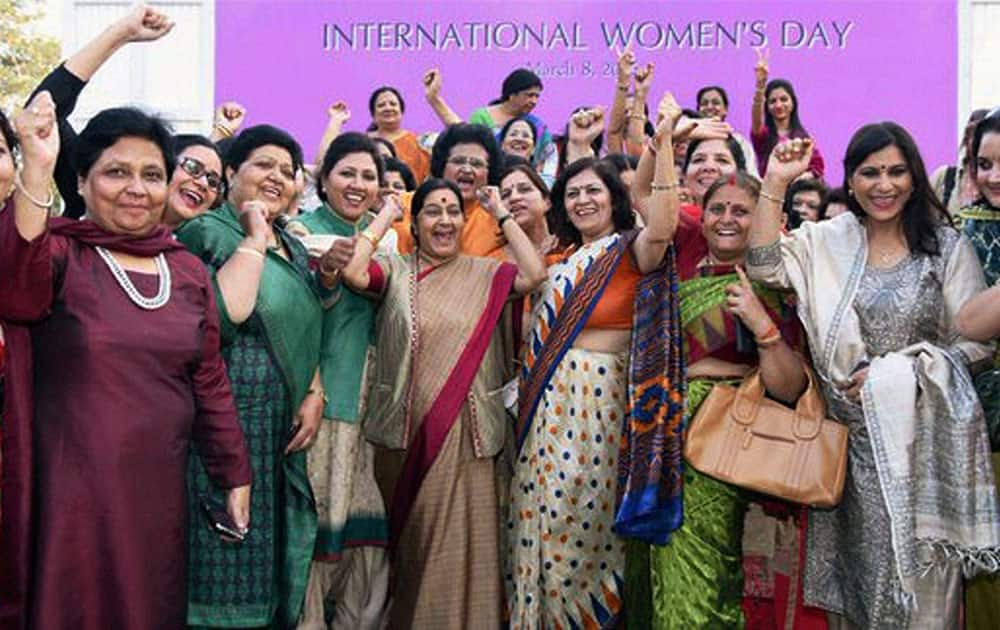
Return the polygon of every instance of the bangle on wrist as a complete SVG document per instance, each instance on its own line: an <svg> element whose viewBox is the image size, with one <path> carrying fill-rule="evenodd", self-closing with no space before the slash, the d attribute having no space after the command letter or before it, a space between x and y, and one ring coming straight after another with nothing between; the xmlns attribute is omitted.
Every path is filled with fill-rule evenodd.
<svg viewBox="0 0 1000 630"><path fill-rule="evenodd" d="M678 182L668 183L657 183L655 182L650 185L650 187L653 192L674 190L679 186Z"/></svg>
<svg viewBox="0 0 1000 630"><path fill-rule="evenodd" d="M220 122L216 122L213 126L220 134L226 138L231 138L234 134L233 130L224 124Z"/></svg>
<svg viewBox="0 0 1000 630"><path fill-rule="evenodd" d="M627 92L629 88L629 87L628 83L622 84L623 83L619 83L617 86L617 90L623 92Z"/></svg>
<svg viewBox="0 0 1000 630"><path fill-rule="evenodd" d="M778 204L781 205L784 203L784 198L776 196L770 193L762 188L759 193L759 196L763 198Z"/></svg>
<svg viewBox="0 0 1000 630"><path fill-rule="evenodd" d="M51 210L54 204L54 195L50 188L47 200L43 201L37 199L27 191L22 180L20 171L16 171L15 176L14 183L17 190L34 205L49 212Z"/></svg>
<svg viewBox="0 0 1000 630"><path fill-rule="evenodd" d="M240 246L236 248L236 252L242 252L250 254L260 258L261 260L265 259L265 254L259 250L246 246Z"/></svg>
<svg viewBox="0 0 1000 630"><path fill-rule="evenodd" d="M772 321L766 331L761 335L755 335L755 341L759 344L761 341L765 342L776 335L780 337L780 333L776 325Z"/></svg>
<svg viewBox="0 0 1000 630"><path fill-rule="evenodd" d="M374 233L369 229L365 229L359 233L359 236L366 239L371 243L373 250L377 249L380 239L376 237Z"/></svg>
<svg viewBox="0 0 1000 630"><path fill-rule="evenodd" d="M776 332L774 334L760 339L756 339L756 344L758 348L768 348L778 344L782 339L780 333Z"/></svg>
<svg viewBox="0 0 1000 630"><path fill-rule="evenodd" d="M498 219L498 225L502 230L506 221L513 219L513 214L509 212L503 216Z"/></svg>

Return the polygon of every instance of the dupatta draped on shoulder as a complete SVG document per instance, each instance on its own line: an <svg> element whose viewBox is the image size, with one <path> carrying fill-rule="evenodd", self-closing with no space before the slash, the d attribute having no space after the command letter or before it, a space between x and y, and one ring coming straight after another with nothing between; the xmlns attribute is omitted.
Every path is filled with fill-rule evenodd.
<svg viewBox="0 0 1000 630"><path fill-rule="evenodd" d="M890 516L893 553L902 591L894 594L899 602L912 607L916 603L915 580L935 567L960 567L967 576L1000 568L1000 518L984 420L965 364L988 358L991 348L959 338L952 322L963 301L984 287L973 248L960 238L945 261L943 278L939 278L944 299L947 349L925 341L872 359L862 393L863 419L869 432L883 500ZM852 213L821 223L808 223L769 246L752 249L747 259L748 275L769 285L796 290L799 300L799 313L808 337L819 376L829 384L846 381L867 354L854 302L867 264L868 250L864 227Z"/></svg>
<svg viewBox="0 0 1000 630"><path fill-rule="evenodd" d="M620 447L614 530L620 535L663 545L682 520L682 456L684 385L677 293L677 279L673 248L669 249L661 268L643 277L637 288L630 349L628 403ZM525 360L521 376L521 403L515 436L519 450L523 444L549 381L586 322L638 233L615 234L583 246L549 272L551 276L533 313L533 324L526 343Z"/></svg>

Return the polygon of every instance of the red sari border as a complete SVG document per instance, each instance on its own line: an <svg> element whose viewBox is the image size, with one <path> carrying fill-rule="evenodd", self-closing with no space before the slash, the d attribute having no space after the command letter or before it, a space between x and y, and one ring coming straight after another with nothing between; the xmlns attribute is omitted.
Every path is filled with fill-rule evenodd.
<svg viewBox="0 0 1000 630"><path fill-rule="evenodd" d="M422 483L441 450L448 435L458 418L479 367L489 346L493 331L498 321L512 289L517 267L505 262L499 267L494 276L485 308L472 334L448 378L426 414L408 450L390 508L390 546L394 545L405 525Z"/></svg>

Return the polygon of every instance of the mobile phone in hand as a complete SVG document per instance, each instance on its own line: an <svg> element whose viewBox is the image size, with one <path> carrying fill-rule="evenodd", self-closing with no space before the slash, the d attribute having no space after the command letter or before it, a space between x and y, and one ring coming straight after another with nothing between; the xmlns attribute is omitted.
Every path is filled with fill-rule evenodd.
<svg viewBox="0 0 1000 630"><path fill-rule="evenodd" d="M202 509L208 520L210 528L215 532L225 537L240 542L244 541L246 537L246 533L238 527L223 505L216 500L203 494L200 498Z"/></svg>

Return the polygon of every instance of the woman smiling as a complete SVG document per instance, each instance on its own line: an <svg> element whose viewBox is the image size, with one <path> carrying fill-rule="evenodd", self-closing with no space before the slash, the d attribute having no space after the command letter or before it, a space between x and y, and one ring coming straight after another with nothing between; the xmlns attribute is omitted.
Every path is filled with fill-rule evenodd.
<svg viewBox="0 0 1000 630"><path fill-rule="evenodd" d="M513 349L510 337L508 298L531 292L544 278L544 265L530 240L500 202L496 188L483 193L513 251L514 264L462 255L459 244L465 217L463 193L455 183L433 177L417 188L412 201L414 254L372 254L400 210L393 200L388 202L357 241L352 258L343 271L343 281L353 289L379 296L373 383L365 423L365 433L377 446L377 469L384 495L390 504L390 533L395 565L388 622L390 628L440 628L499 627L501 618L500 517L495 459L507 436L502 384L512 375Z"/></svg>

